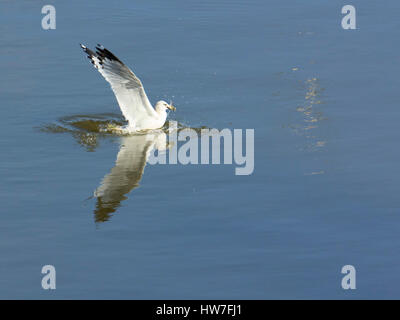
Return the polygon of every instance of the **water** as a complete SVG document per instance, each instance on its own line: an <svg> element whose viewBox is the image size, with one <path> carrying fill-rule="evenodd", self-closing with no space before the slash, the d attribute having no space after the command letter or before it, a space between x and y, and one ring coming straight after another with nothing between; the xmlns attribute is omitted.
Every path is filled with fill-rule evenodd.
<svg viewBox="0 0 400 320"><path fill-rule="evenodd" d="M357 10L357 30L343 30L340 26L342 1L296 1L152 1L145 3L137 1L101 2L52 1L57 11L57 29L48 31L41 30L41 3L26 1L0 2L0 86L1 108L0 147L1 151L0 298L244 298L399 298L399 199L398 195L400 151L395 147L399 137L398 79L399 61L397 41L397 4L392 0L383 4L352 1ZM191 127L255 129L255 170L251 176L235 176L234 165L145 165L143 174L128 161L119 166L115 159L122 152L144 144L133 141L133 147L119 136L98 133L98 125L123 122L111 90L83 55L78 45L82 42L92 47L99 42L110 49L140 77L152 102L172 99L178 110L170 118ZM55 265L57 272L57 290L46 291L41 288L41 267L47 264ZM345 291L341 289L341 267L348 264L355 265L357 272L357 289ZM103 207L93 195L114 171L110 200Z"/></svg>

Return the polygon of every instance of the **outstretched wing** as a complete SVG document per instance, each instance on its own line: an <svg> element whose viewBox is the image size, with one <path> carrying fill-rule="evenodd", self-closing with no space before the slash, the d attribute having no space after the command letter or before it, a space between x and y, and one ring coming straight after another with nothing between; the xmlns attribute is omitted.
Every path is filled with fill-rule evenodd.
<svg viewBox="0 0 400 320"><path fill-rule="evenodd" d="M121 61L112 53L101 45L96 46L96 52L94 52L85 46L81 44L82 49L86 52L93 65L110 84L115 95L121 110L125 118L127 119L131 126L135 126L135 123L151 118L158 116L151 105L141 82L137 76Z"/></svg>

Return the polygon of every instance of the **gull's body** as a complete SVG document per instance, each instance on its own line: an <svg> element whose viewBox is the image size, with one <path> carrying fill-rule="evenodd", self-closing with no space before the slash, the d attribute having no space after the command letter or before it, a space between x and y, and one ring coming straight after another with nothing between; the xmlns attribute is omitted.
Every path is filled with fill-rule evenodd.
<svg viewBox="0 0 400 320"><path fill-rule="evenodd" d="M95 67L111 86L119 105L123 115L128 122L128 126L124 127L122 130L129 133L144 130L161 128L165 123L167 116L167 109L176 110L173 106L163 101L158 101L154 109L146 94L142 84L138 77L112 53L100 45L96 46L96 53L85 46L81 44L82 49L87 53L90 60Z"/></svg>

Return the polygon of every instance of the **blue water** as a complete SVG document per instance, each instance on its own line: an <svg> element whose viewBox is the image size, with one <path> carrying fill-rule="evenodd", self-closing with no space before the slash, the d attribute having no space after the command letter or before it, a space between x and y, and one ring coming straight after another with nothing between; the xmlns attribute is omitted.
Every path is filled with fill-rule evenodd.
<svg viewBox="0 0 400 320"><path fill-rule="evenodd" d="M165 299L216 298L234 299L299 298L400 298L400 250L399 149L399 87L398 3L392 0L381 3L351 1L357 10L357 30L342 30L342 1L208 1L49 1L57 10L57 29L44 31L41 27L43 1L0 2L0 151L0 298L84 298ZM123 144L120 137L87 132L76 124L80 118L121 121L118 105L108 85L92 67L79 48L81 42L91 47L99 43L110 49L140 77L152 102L172 99L177 108L171 119L193 127L255 129L255 170L251 176L235 176L234 165L147 165L137 186L126 177L127 190L119 192L117 202L105 216L96 215L96 198L91 197L112 169ZM341 267L349 264L357 269L357 290L341 289ZM55 265L57 290L43 290L41 268L46 264ZM64 128L66 132L56 133L48 127Z"/></svg>

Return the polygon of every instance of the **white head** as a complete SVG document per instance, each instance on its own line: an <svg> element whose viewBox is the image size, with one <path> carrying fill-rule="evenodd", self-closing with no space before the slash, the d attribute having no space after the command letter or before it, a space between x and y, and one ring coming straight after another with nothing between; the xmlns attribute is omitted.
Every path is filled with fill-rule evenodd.
<svg viewBox="0 0 400 320"><path fill-rule="evenodd" d="M166 112L167 109L174 111L177 109L172 105L172 103L169 104L162 100L156 103L155 108L156 112L160 114L160 113L165 112Z"/></svg>

